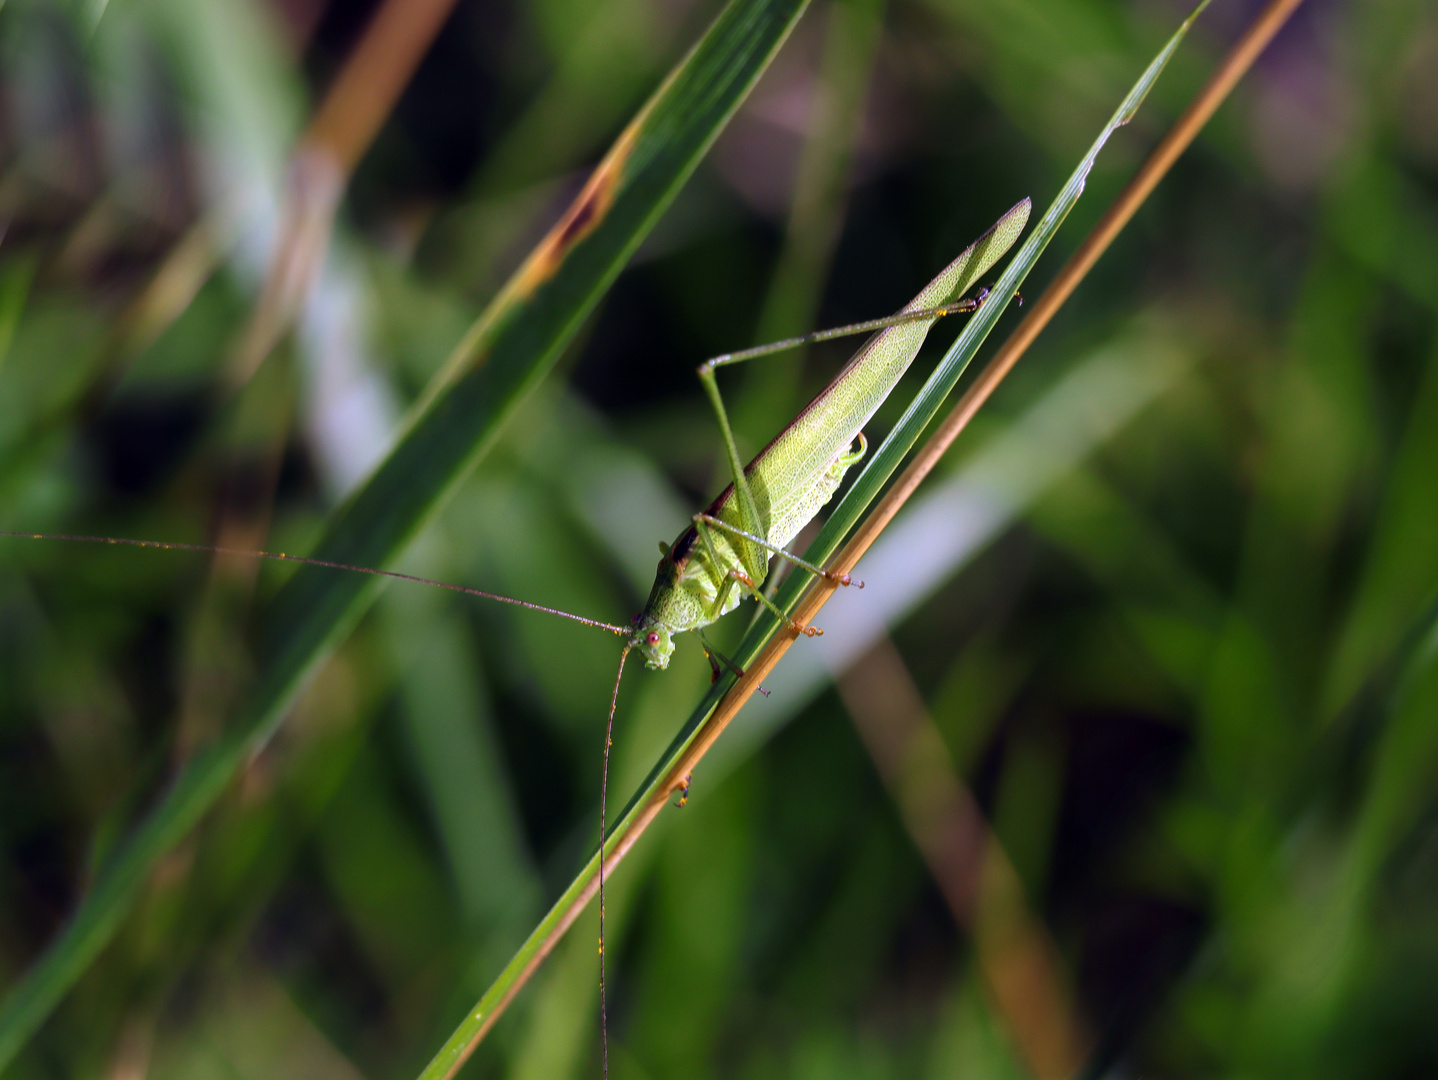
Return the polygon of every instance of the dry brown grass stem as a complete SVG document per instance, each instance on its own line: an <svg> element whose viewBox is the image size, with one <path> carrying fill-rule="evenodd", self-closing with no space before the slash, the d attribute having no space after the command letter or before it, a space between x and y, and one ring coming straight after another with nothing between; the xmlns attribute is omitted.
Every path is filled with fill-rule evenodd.
<svg viewBox="0 0 1438 1080"><path fill-rule="evenodd" d="M897 481L835 557L829 568L845 573L850 572L909 497L1122 228L1302 0L1275 0L1257 17L1192 102L1002 348L961 399ZM731 688L660 785L608 851L606 866L610 874L664 808L678 789L798 637L796 630L777 633ZM539 944L451 1070L456 1071L597 892L597 877L591 877L544 941ZM807 626L838 586L821 580L804 596L793 617Z"/></svg>
<svg viewBox="0 0 1438 1080"><path fill-rule="evenodd" d="M375 15L322 101L293 152L281 234L254 313L230 372L231 383L243 383L268 353L300 303L328 243L330 223L349 176L391 111L457 0L389 0ZM188 230L138 297L128 307L115 334L121 363L142 351L180 316L234 241L233 229L213 212Z"/></svg>
<svg viewBox="0 0 1438 1080"><path fill-rule="evenodd" d="M246 383L288 328L304 300L328 250L334 216L353 169L370 145L453 7L456 0L385 0L333 83L293 152L279 234L254 312L229 369L228 380L233 388Z"/></svg>
<svg viewBox="0 0 1438 1080"><path fill-rule="evenodd" d="M837 682L841 698L895 803L908 833L928 866L958 925L973 936L976 960L997 1011L1008 1030L1011 1043L1035 1080L1062 1080L1077 1073L1091 1044L1066 988L1059 953L1042 922L1029 909L1021 879L958 772L946 744L896 646L883 635Z"/></svg>
<svg viewBox="0 0 1438 1080"><path fill-rule="evenodd" d="M306 131L302 144L321 148L331 154L343 173L348 175L370 144L452 9L456 0L386 0L369 24L363 36L332 85Z"/></svg>

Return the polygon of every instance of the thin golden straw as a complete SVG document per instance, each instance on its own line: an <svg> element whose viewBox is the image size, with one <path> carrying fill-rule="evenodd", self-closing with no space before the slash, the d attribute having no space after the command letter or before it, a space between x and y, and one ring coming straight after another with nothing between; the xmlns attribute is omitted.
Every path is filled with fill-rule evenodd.
<svg viewBox="0 0 1438 1080"><path fill-rule="evenodd" d="M1249 27L1186 110L987 367L964 394L897 481L836 556L829 569L848 574L962 430L1187 146L1302 0L1273 0ZM670 771L663 786L643 806L606 858L606 874L610 874L656 817L797 637L797 631L785 630L770 641L716 707L710 719ZM456 1072L597 891L597 879L591 878L488 1016L449 1074ZM793 617L799 624L807 626L838 586L820 579L801 602Z"/></svg>

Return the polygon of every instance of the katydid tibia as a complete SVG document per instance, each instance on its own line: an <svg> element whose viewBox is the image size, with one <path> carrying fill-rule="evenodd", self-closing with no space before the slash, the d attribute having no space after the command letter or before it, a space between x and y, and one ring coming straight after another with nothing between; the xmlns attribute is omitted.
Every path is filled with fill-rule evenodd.
<svg viewBox="0 0 1438 1080"><path fill-rule="evenodd" d="M946 267L900 312L888 317L840 327L712 358L699 366L698 375L716 413L732 482L671 544L663 544L655 582L643 610L626 626L606 623L494 593L381 569L353 566L286 554L157 541L11 532L3 536L79 540L245 556L311 564L424 583L565 617L625 637L606 725L600 815L599 903L601 1016L604 1010L604 862L608 761L618 691L628 653L638 649L650 669L666 669L674 648L673 635L706 627L736 607L745 594L770 607L792 630L814 636L822 631L790 622L762 592L773 557L783 557L801 571L846 585L852 583L785 550L834 494L848 469L863 458L866 446L862 430L912 363L932 324L943 315L977 310L988 291L964 298L980 277L1008 251L1027 223L1031 203L1025 198ZM719 368L811 342L873 332L842 370L746 467L742 464L714 374ZM716 652L705 642L705 650L717 674Z"/></svg>

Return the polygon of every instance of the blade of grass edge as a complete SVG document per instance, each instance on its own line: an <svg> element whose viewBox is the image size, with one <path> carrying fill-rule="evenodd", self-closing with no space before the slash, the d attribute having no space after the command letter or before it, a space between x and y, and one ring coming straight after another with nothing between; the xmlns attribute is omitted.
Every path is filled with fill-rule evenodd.
<svg viewBox="0 0 1438 1080"><path fill-rule="evenodd" d="M457 349L392 452L363 488L333 516L326 537L311 554L330 561L385 566L436 511L463 475L493 443L499 429L555 362L562 348L661 214L765 68L807 5L807 0L732 0L618 139L575 203L504 288ZM284 585L266 617L268 649L251 696L224 738L191 760L105 868L56 939L0 1005L0 1071L4 1069L114 934L159 858L190 831L247 761L275 730L305 679L358 619L377 591L374 579L302 568Z"/></svg>
<svg viewBox="0 0 1438 1080"><path fill-rule="evenodd" d="M845 495L804 556L821 562L830 558L935 415L1079 195L1095 158L1111 134L1131 117L1208 0L1202 0L1149 65L993 289L988 302L973 317L898 424ZM664 805L686 770L723 728L709 722L718 705L740 681L746 685L745 699L771 664L761 669L753 663L778 630L778 620L766 612L753 626L735 653L736 662L749 670L743 680L727 674L712 686L626 807L605 841L606 860L610 871ZM440 1080L460 1065L597 890L598 850L566 889L417 1080ZM785 613L794 611L809 583L792 575L774 598Z"/></svg>

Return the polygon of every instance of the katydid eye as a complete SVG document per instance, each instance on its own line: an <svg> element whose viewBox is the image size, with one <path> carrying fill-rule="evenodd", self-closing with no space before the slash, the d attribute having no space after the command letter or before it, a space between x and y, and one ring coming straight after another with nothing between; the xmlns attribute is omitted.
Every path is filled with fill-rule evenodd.
<svg viewBox="0 0 1438 1080"><path fill-rule="evenodd" d="M650 646L654 646L658 644L660 640L660 636L657 632L651 631L646 636L646 641Z"/></svg>

